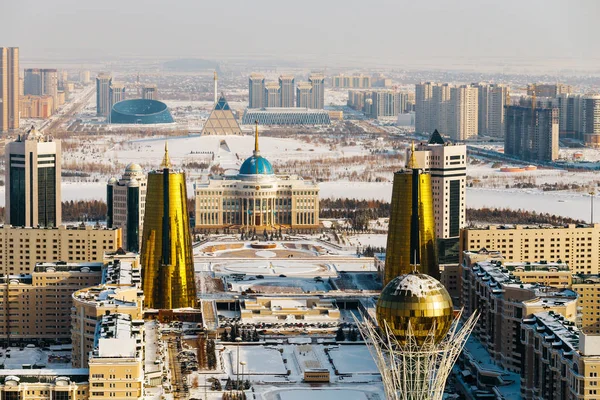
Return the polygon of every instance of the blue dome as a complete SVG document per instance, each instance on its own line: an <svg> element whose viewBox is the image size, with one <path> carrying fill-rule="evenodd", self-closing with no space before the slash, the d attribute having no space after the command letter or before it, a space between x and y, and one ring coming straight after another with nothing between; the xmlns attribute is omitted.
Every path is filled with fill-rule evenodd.
<svg viewBox="0 0 600 400"><path fill-rule="evenodd" d="M266 175L273 175L274 173L273 168L270 162L265 158L259 155L260 156L252 156L245 160L240 169L239 172L240 175L255 175L259 174Z"/></svg>

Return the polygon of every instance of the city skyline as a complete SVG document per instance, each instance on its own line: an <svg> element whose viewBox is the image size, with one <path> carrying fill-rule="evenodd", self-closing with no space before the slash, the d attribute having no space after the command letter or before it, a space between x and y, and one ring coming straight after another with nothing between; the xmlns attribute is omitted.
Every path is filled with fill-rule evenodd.
<svg viewBox="0 0 600 400"><path fill-rule="evenodd" d="M67 58L75 54L77 58L105 59L140 57L157 57L174 58L200 54L202 58L222 60L243 59L316 63L334 66L345 65L419 67L441 65L448 69L494 66L500 69L537 65L553 71L573 68L596 69L599 46L593 39L594 16L598 15L600 4L588 1L567 4L556 1L506 2L486 2L484 8L478 1L453 5L438 1L387 3L381 0L368 6L372 11L381 10L377 15L380 41L357 29L365 14L353 12L361 3L345 3L343 8L332 2L322 3L310 2L300 7L283 6L296 17L279 22L273 16L282 12L281 4L271 0L252 5L236 0L225 5L218 3L205 4L188 1L179 2L171 17L165 17L162 5L156 1L119 3L111 1L98 4L59 0L49 4L34 0L22 2L12 2L2 6L11 17L0 24L0 34L7 44L16 43L25 50L21 57L26 61L39 58ZM116 14L129 19L127 24L117 25L100 36L93 34ZM548 27L549 21L560 21L564 34L553 36L551 41L539 33ZM143 40L122 40L140 28L153 25L163 28L145 31ZM235 28L223 31L222 26L245 26L248 16L253 16L252 28L240 36ZM217 30L223 32L217 41L194 40L200 36L208 36ZM276 38L270 35L274 25L285 29L286 34ZM19 22L27 19L29 28L26 33L18 29ZM419 32L408 41L396 39L405 36L407 32ZM58 25L53 22L73 15L78 18L67 18L68 23ZM307 20L317 29L301 29ZM317 14L310 11L317 5L322 11Z"/></svg>

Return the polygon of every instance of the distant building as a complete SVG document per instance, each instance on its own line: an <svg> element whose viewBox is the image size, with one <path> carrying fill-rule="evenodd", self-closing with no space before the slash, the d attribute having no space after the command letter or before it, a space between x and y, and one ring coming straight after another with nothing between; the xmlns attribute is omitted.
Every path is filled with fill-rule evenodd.
<svg viewBox="0 0 600 400"><path fill-rule="evenodd" d="M296 106L299 108L311 108L312 103L311 96L312 85L308 82L298 82L296 90Z"/></svg>
<svg viewBox="0 0 600 400"><path fill-rule="evenodd" d="M433 133L434 130L437 129L436 125L438 125L436 119L432 100L433 96L433 87L436 83L428 82L424 82L416 84L415 97L415 131L418 133ZM447 134L449 133L442 130L441 134Z"/></svg>
<svg viewBox="0 0 600 400"><path fill-rule="evenodd" d="M264 98L265 88L265 79L263 75L256 73L252 73L249 78L249 103L248 108L254 109L255 108L261 108L265 107L266 102Z"/></svg>
<svg viewBox="0 0 600 400"><path fill-rule="evenodd" d="M564 84L558 83L556 84L534 84L528 85L527 92L528 95L531 96L535 93L535 97L546 97L555 98L563 94L569 94L573 92L572 86Z"/></svg>
<svg viewBox="0 0 600 400"><path fill-rule="evenodd" d="M500 138L504 138L505 128L505 108L509 94L509 90L508 86L497 84L491 84L480 83L472 85L478 88L478 134Z"/></svg>
<svg viewBox="0 0 600 400"><path fill-rule="evenodd" d="M531 107L515 106L508 106L506 109L506 129L504 151L506 155L527 161L553 161L557 159L559 154L559 133L558 112L558 108L537 108L533 112Z"/></svg>
<svg viewBox="0 0 600 400"><path fill-rule="evenodd" d="M19 66L19 47L0 47L0 132L5 132L18 129L20 121L19 116L19 99L20 89Z"/></svg>
<svg viewBox="0 0 600 400"><path fill-rule="evenodd" d="M335 88L361 89L367 89L371 88L371 78L362 74L358 74L349 76L342 74L331 77L332 87Z"/></svg>
<svg viewBox="0 0 600 400"><path fill-rule="evenodd" d="M166 124L175 122L166 104L160 101L143 99L129 99L115 103L112 107L110 114L110 123L115 124Z"/></svg>
<svg viewBox="0 0 600 400"><path fill-rule="evenodd" d="M290 75L281 75L279 78L280 94L281 98L280 103L280 107L295 107L295 80L294 76Z"/></svg>
<svg viewBox="0 0 600 400"><path fill-rule="evenodd" d="M109 88L109 98L110 102L109 106L112 114L112 107L117 103L122 101L126 99L125 96L126 89L125 84L121 82L111 81Z"/></svg>
<svg viewBox="0 0 600 400"><path fill-rule="evenodd" d="M600 95L587 95L582 98L582 105L581 130L584 141L586 145L596 148L600 148Z"/></svg>
<svg viewBox="0 0 600 400"><path fill-rule="evenodd" d="M96 79L96 97L97 101L96 104L97 115L107 117L110 115L111 108L110 93L110 88L112 80L111 74L104 73L100 73Z"/></svg>
<svg viewBox="0 0 600 400"><path fill-rule="evenodd" d="M473 86L464 85L457 87L451 87L450 105L448 123L448 135L455 140L466 140L477 136L478 132L478 88Z"/></svg>
<svg viewBox="0 0 600 400"><path fill-rule="evenodd" d="M61 143L43 135L33 127L27 133L18 137L16 141L7 143L5 152L5 222L13 226L38 227L55 227L61 224Z"/></svg>
<svg viewBox="0 0 600 400"><path fill-rule="evenodd" d="M79 73L79 79L80 83L84 84L88 84L90 81L90 71L88 70L81 70Z"/></svg>
<svg viewBox="0 0 600 400"><path fill-rule="evenodd" d="M311 99L310 108L317 109L324 109L325 104L324 95L325 79L324 75L320 74L310 74L308 80L311 85Z"/></svg>
<svg viewBox="0 0 600 400"><path fill-rule="evenodd" d="M26 96L21 96L19 103L19 110L21 117L26 118L37 118L46 119L50 117L54 108L54 101L52 97L48 95L40 96L36 96L28 95Z"/></svg>
<svg viewBox="0 0 600 400"><path fill-rule="evenodd" d="M238 122L224 95L221 95L214 107L201 132L202 135L241 135L242 132Z"/></svg>
<svg viewBox="0 0 600 400"><path fill-rule="evenodd" d="M264 94L265 107L281 107L281 99L280 86L278 82L267 82L265 85L265 96Z"/></svg>
<svg viewBox="0 0 600 400"><path fill-rule="evenodd" d="M158 93L157 86L153 84L147 84L142 87L142 99L153 100L158 100Z"/></svg>
<svg viewBox="0 0 600 400"><path fill-rule="evenodd" d="M24 95L35 95L39 96L44 95L49 95L53 97L55 107L52 112L61 104L58 95L58 71L55 69L45 69L32 68L28 69L25 69L24 82Z"/></svg>
<svg viewBox="0 0 600 400"><path fill-rule="evenodd" d="M147 180L146 175L139 164L132 163L127 166L124 174L119 180L112 178L108 181L107 188L107 228L122 228L123 246L124 250L134 252L139 252L140 248L145 208Z"/></svg>
<svg viewBox="0 0 600 400"><path fill-rule="evenodd" d="M329 114L326 110L307 109L297 108L265 108L261 109L247 109L242 118L242 125L254 124L257 120L260 125L329 125L331 121Z"/></svg>
<svg viewBox="0 0 600 400"><path fill-rule="evenodd" d="M405 93L398 92L394 90L377 90L371 92L370 98L372 102L371 103L370 111L367 115L373 118L378 119L384 117L392 117L396 119L398 115L406 110L407 96Z"/></svg>

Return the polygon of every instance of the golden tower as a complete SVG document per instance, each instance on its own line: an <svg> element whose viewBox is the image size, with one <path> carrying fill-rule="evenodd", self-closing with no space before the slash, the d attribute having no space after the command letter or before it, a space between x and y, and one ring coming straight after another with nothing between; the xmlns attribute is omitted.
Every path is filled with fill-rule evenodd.
<svg viewBox="0 0 600 400"><path fill-rule="evenodd" d="M384 277L384 286L398 276L416 271L439 279L440 274L438 265L435 232L435 222L433 212L433 201L430 175L419 168L416 162L413 143L411 150L411 155L404 169L394 174L391 208L388 233Z"/></svg>
<svg viewBox="0 0 600 400"><path fill-rule="evenodd" d="M189 216L187 208L187 198L185 176L184 171L172 169L167 147L165 143L165 154L160 169L152 171L148 174L145 215L143 228L141 257L143 289L146 307L154 309L171 309L189 307L196 307L196 294Z"/></svg>

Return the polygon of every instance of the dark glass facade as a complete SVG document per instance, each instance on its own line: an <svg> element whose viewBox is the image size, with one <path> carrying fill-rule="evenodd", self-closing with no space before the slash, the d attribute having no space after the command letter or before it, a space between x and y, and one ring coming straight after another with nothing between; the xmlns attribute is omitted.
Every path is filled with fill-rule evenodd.
<svg viewBox="0 0 600 400"><path fill-rule="evenodd" d="M113 228L113 186L109 184L108 186L107 184L107 227L109 228Z"/></svg>
<svg viewBox="0 0 600 400"><path fill-rule="evenodd" d="M127 235L126 239L127 247L126 251L139 252L139 226L140 222L139 203L139 187L129 187L127 190L127 218L126 225Z"/></svg>
<svg viewBox="0 0 600 400"><path fill-rule="evenodd" d="M45 227L52 227L56 226L56 178L55 155L40 155L38 158L38 167L37 171L38 177L38 225ZM47 167L43 165L49 165L53 165Z"/></svg>
<svg viewBox="0 0 600 400"><path fill-rule="evenodd" d="M10 166L6 166L9 168L10 190L10 219L9 223L14 226L25 226L26 222L26 202L24 201L26 193L25 162L23 156L10 155Z"/></svg>

